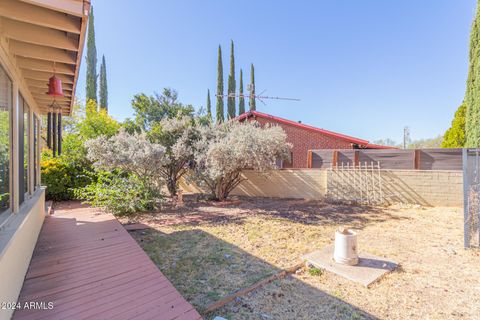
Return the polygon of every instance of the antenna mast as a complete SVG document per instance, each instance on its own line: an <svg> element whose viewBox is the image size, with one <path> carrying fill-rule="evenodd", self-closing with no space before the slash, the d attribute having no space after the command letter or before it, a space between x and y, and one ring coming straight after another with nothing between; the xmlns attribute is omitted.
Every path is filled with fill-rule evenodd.
<svg viewBox="0 0 480 320"><path fill-rule="evenodd" d="M252 84L248 84L247 90L250 92L250 94L245 95L245 94L240 95L240 94L233 93L220 95L221 94L216 94L217 97L236 98L240 98L240 97L252 99L253 98L260 101L261 102L265 105L267 104L262 100L270 99L271 100L281 100L296 101L300 101L300 99L296 98L283 97L273 96L267 96L263 95L266 91L267 90L263 90L260 94L251 93L253 91L252 88Z"/></svg>

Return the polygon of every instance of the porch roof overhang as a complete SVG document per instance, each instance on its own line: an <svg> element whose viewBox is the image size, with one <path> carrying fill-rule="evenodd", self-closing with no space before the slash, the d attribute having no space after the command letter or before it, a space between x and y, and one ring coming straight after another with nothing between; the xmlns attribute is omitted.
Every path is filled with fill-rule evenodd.
<svg viewBox="0 0 480 320"><path fill-rule="evenodd" d="M76 87L80 66L90 7L90 0L0 0L0 45L8 57L25 87L40 113L47 113L54 99L47 94L49 78L53 75L55 67L56 76L62 80L64 96L56 100L63 114L70 115L73 107Z"/></svg>

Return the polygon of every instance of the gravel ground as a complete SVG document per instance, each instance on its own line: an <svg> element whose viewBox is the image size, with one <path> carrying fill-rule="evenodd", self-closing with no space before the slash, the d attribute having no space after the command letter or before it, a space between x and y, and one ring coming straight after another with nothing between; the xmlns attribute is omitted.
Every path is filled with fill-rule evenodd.
<svg viewBox="0 0 480 320"><path fill-rule="evenodd" d="M187 197L185 207L177 208L166 205L159 213L143 214L121 219L123 223L140 222L151 226L150 230L132 232L133 235L163 272L184 296L201 311L214 302L265 277L298 263L300 256L332 243L335 230L340 226L352 227L359 232L359 250L397 261L401 266L394 272L389 274L368 289L326 271L313 274L305 270L281 280L276 281L232 302L205 318L220 315L230 319L480 319L480 250L463 250L463 214L460 208L431 208L392 206L387 208L346 205L291 199L241 198L226 204L199 202Z"/></svg>

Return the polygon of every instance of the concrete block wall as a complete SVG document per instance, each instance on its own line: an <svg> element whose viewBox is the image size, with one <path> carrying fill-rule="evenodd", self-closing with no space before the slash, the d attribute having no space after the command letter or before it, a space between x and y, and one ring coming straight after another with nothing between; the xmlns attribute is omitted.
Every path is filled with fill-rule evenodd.
<svg viewBox="0 0 480 320"><path fill-rule="evenodd" d="M389 202L398 203L410 203L431 206L454 206L459 207L463 206L463 171L451 171L411 170L384 170L382 173L382 181L386 195L390 194Z"/></svg>
<svg viewBox="0 0 480 320"><path fill-rule="evenodd" d="M463 173L459 171L402 170L382 170L382 186L385 199L389 203L397 203L418 204L428 206L448 206L459 207L463 206ZM326 198L327 190L327 170L309 169L300 169L298 170L278 170L272 171L267 174L262 174L252 171L245 171L243 176L249 180L243 182L233 191L234 195L270 197L315 199L322 200Z"/></svg>
<svg viewBox="0 0 480 320"><path fill-rule="evenodd" d="M251 196L270 197L293 198L318 199L324 199L326 194L327 180L327 175L325 170L306 169L304 170L286 169L284 170L276 170L263 174L253 171L244 171L243 176L248 179L242 183L231 193L235 195Z"/></svg>

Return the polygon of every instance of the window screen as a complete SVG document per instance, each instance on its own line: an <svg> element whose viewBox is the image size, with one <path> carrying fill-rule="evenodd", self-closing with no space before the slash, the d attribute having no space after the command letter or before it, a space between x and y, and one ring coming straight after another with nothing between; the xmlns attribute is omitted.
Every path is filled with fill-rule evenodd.
<svg viewBox="0 0 480 320"><path fill-rule="evenodd" d="M10 133L11 127L10 114L12 106L12 84L5 71L0 66L0 213L6 211L10 206L10 159L11 155L10 148L11 144Z"/></svg>

